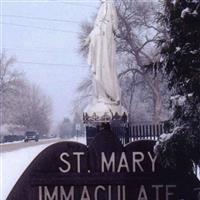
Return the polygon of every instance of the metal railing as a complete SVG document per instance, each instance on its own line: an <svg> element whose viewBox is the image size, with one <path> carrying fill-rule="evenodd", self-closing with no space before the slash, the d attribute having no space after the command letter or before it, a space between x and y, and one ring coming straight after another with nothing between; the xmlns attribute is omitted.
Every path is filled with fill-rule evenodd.
<svg viewBox="0 0 200 200"><path fill-rule="evenodd" d="M164 124L162 123L158 124L129 124L126 126L116 127L112 127L112 129L117 136L118 136L121 141L123 145L127 144L127 143L139 140L143 140L148 139L153 140L157 140L160 135L164 133Z"/></svg>
<svg viewBox="0 0 200 200"><path fill-rule="evenodd" d="M139 140L146 139L157 140L157 139L160 135L164 133L164 125L162 124L133 124L135 125L130 125L128 126L129 142Z"/></svg>

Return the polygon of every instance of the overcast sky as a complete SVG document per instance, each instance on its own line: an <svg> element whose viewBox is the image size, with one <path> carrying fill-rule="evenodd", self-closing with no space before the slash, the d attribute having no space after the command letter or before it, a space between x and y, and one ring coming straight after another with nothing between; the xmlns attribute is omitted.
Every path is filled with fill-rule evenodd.
<svg viewBox="0 0 200 200"><path fill-rule="evenodd" d="M61 1L51 0L47 1L41 0L26 1L20 0L2 0L1 5L1 22L2 36L1 47L6 51L8 56L15 56L18 62L14 65L18 70L24 72L27 79L41 87L45 93L51 97L53 102L53 119L57 122L70 115L73 100L75 96L75 90L78 84L87 74L89 70L89 67L86 62L78 52L78 34L80 31L80 22L89 20L96 13L100 3L100 1L78 1L74 0L70 1Z"/></svg>

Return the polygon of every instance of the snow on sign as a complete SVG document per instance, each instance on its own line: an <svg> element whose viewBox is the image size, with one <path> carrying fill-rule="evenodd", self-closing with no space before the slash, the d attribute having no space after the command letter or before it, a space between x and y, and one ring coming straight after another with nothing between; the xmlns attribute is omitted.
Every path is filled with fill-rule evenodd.
<svg viewBox="0 0 200 200"><path fill-rule="evenodd" d="M116 136L109 131L105 130L96 136L92 144L88 147L82 144L73 142L62 142L54 144L40 153L27 169L18 181L6 200L181 200L189 200L198 199L197 195L198 191L199 183L193 175L186 175L164 169L160 165L153 152L154 141L143 141L133 142L123 147Z"/></svg>

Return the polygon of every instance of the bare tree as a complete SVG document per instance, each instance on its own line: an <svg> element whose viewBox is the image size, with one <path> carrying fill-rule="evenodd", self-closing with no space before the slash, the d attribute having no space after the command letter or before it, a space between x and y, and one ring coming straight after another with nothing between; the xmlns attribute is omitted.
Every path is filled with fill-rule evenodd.
<svg viewBox="0 0 200 200"><path fill-rule="evenodd" d="M77 91L77 94L75 99L73 103L72 114L74 114L78 112L79 113L83 113L84 108L86 107L91 100L92 96L93 87L92 86L92 80L89 74L88 77L87 77L81 82L80 82L79 86L76 91Z"/></svg>
<svg viewBox="0 0 200 200"><path fill-rule="evenodd" d="M43 94L39 87L35 86L36 85L31 85L25 82L24 86L22 87L18 97L16 101L17 105L15 112L13 113L13 117L12 122L15 124L23 125L24 126L28 129L30 130L34 130L38 131L41 135L48 134L50 128L51 122L51 115L52 107L50 98Z"/></svg>
<svg viewBox="0 0 200 200"><path fill-rule="evenodd" d="M159 60L160 52L156 44L158 40L163 32L163 30L158 27L156 23L156 14L157 10L154 8L158 8L159 5L154 2L149 1L145 2L126 0L116 0L117 11L119 20L119 31L117 35L118 53L124 55L128 58L128 64L125 65L126 69L123 70L120 75L121 76L127 75L127 73L131 73L136 72L140 77L139 82L141 82L141 77L143 80L152 94L153 105L154 111L154 116L153 118L155 122L159 122L162 108L162 100L160 90L160 84L159 76L152 76L154 75L148 71L149 67L153 71L157 64Z"/></svg>
<svg viewBox="0 0 200 200"><path fill-rule="evenodd" d="M47 134L50 128L51 119L51 103L50 98L43 94L43 92L37 87L31 84L26 80L22 74L12 68L15 62L15 58L7 58L5 54L1 54L0 57L0 112L1 114L0 125L5 124L9 124L22 126L28 129L38 130L37 131L42 134Z"/></svg>
<svg viewBox="0 0 200 200"><path fill-rule="evenodd" d="M79 34L79 50L81 54L85 57L87 56L88 52L88 44L87 46L85 41L89 34L92 30L93 28L93 24L90 22L86 22L88 21L84 22L81 25L81 34Z"/></svg>
<svg viewBox="0 0 200 200"><path fill-rule="evenodd" d="M15 63L15 59L13 57L7 58L4 52L0 56L0 108L1 118L0 122L1 124L6 123L11 119L11 114L14 107L14 100L18 93L18 86L23 82L23 78L22 74L21 74L12 68L14 63Z"/></svg>

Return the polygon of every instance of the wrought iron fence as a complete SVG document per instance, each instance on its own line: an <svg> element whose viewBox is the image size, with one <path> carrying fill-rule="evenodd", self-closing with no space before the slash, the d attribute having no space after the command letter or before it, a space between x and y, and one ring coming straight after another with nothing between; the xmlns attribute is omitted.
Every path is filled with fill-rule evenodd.
<svg viewBox="0 0 200 200"><path fill-rule="evenodd" d="M164 124L162 123L158 124L130 124L118 127L112 127L112 129L119 138L121 141L123 145L124 145L130 142L140 140L148 139L153 140L157 140L159 136L165 132L164 129Z"/></svg>

